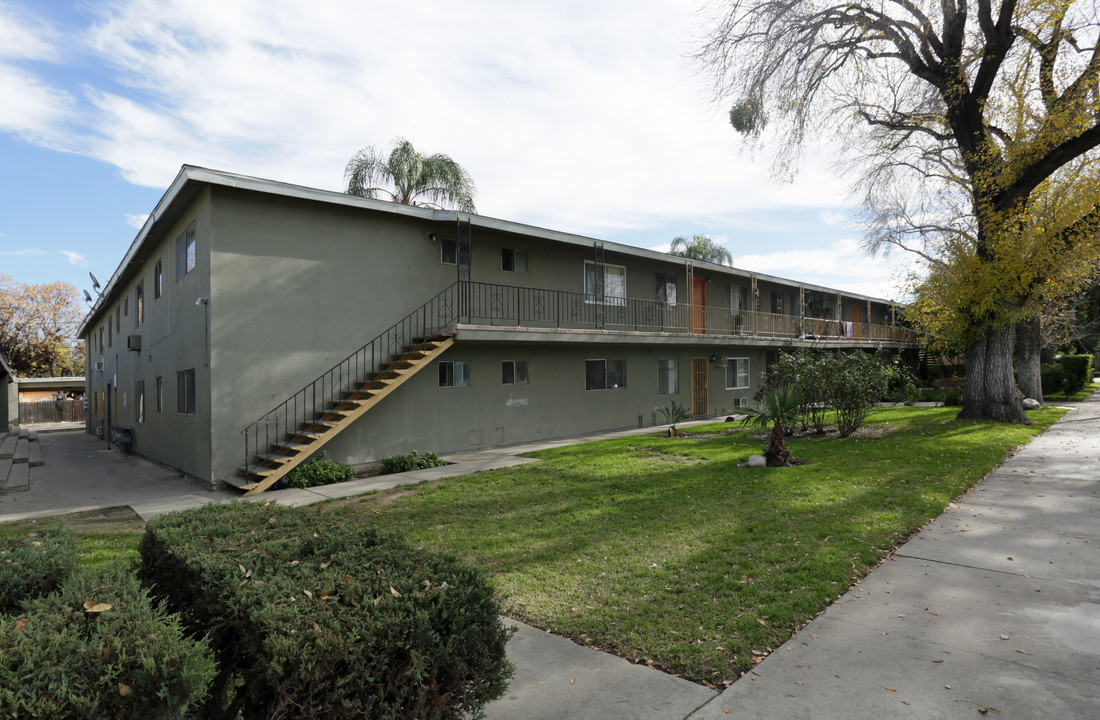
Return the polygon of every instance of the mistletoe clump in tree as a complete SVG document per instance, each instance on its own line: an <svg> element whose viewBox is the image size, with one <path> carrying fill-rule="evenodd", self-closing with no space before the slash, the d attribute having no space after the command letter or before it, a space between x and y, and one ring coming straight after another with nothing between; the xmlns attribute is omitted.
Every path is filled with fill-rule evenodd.
<svg viewBox="0 0 1100 720"><path fill-rule="evenodd" d="M943 199L937 210L966 220L968 234L960 244L954 223L945 227L952 273L935 278L945 294L971 288L966 303L952 303L959 315L957 345L965 351L967 369L961 417L1026 423L1012 371L1015 323L1033 313L1035 297L1045 277L1061 268L1100 227L1100 206L1095 202L1062 205L1056 227L1035 228L1030 206L1034 195L1053 183L1062 197L1089 196L1088 173L1076 177L1073 168L1100 145L1100 19L1092 0L977 1L957 0L858 0L847 2L812 0L726 0L724 12L699 56L712 71L720 95L734 97L737 127L759 140L780 142L780 163L793 163L806 142L816 135L839 137L872 184L882 187L907 183L928 197Z"/></svg>

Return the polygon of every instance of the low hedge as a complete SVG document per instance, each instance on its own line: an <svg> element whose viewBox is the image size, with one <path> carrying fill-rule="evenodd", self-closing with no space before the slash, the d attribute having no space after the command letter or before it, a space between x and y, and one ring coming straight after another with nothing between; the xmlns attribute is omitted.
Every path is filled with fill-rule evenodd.
<svg viewBox="0 0 1100 720"><path fill-rule="evenodd" d="M348 464L328 459L322 450L316 457L292 470L287 477L287 482L289 486L303 489L348 481L354 478L356 471Z"/></svg>
<svg viewBox="0 0 1100 720"><path fill-rule="evenodd" d="M1093 356L1088 354L1080 354L1078 355L1064 355L1057 359L1063 371L1062 391L1068 396L1080 391L1092 382L1092 364Z"/></svg>
<svg viewBox="0 0 1100 720"><path fill-rule="evenodd" d="M0 613L11 613L17 611L24 602L57 590L65 579L74 572L78 564L78 556L74 536L66 526L31 533L26 537L9 543L0 550Z"/></svg>
<svg viewBox="0 0 1100 720"><path fill-rule="evenodd" d="M132 573L117 567L101 573L78 572L68 578L59 593L27 601L20 613L0 617L0 717L25 719L122 720L133 718L152 720L183 717L190 706L203 697L214 672L213 657L204 642L185 637L175 617L168 615L159 604L151 601Z"/></svg>
<svg viewBox="0 0 1100 720"><path fill-rule="evenodd" d="M157 595L166 598L194 631L207 633L222 670L213 683L205 717L276 717L313 718L460 718L480 716L485 703L504 694L512 669L504 654L509 633L500 621L500 608L482 575L451 556L412 547L404 540L369 525L304 509L240 502L205 507L164 515L149 522L141 546L141 575Z"/></svg>

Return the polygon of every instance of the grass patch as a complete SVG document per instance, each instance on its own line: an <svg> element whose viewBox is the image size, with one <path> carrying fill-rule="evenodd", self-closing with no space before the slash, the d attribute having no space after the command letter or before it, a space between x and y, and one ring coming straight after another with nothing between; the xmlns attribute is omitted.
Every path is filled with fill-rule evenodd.
<svg viewBox="0 0 1100 720"><path fill-rule="evenodd" d="M30 534L63 524L68 526L76 537L81 568L100 569L112 564L129 565L139 560L138 549L144 529L143 521L129 507L116 507L50 517L0 524L0 543L12 542L26 537Z"/></svg>
<svg viewBox="0 0 1100 720"><path fill-rule="evenodd" d="M821 440L793 439L788 447L808 464L791 468L741 468L737 465L763 449L760 440L727 424L693 428L693 438L638 436L536 452L542 463L419 485L388 501L386 492L333 510L406 532L415 542L447 549L482 567L493 580L509 613L541 628L705 684L718 685L750 669L763 654L782 643L1011 452L1060 417L1063 411L1046 408L1029 413L1035 427L952 421L959 409L898 407L875 410L867 423L891 426L895 431L873 437Z"/></svg>

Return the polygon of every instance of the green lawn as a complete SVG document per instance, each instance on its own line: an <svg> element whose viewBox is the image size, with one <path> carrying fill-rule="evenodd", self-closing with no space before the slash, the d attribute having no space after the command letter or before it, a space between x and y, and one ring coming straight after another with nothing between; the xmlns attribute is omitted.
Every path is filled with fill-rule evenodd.
<svg viewBox="0 0 1100 720"><path fill-rule="evenodd" d="M900 408L876 410L867 424L893 426L895 432L869 438L793 439L788 447L807 464L783 469L737 467L751 454L762 451L763 440L729 423L702 427L678 438L643 436L573 446L536 453L543 463L425 484L365 498L338 510L406 533L417 542L449 550L482 567L496 585L507 610L518 619L698 682L718 685L743 673L763 654L782 643L1012 451L1060 417L1063 411L1047 408L1030 413L1034 428L952 421L958 408Z"/></svg>

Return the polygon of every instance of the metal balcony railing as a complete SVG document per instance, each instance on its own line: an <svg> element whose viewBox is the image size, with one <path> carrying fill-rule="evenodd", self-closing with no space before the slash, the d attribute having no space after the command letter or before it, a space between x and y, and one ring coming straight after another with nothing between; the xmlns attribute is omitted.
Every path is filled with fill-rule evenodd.
<svg viewBox="0 0 1100 720"><path fill-rule="evenodd" d="M844 322L771 313L622 297L606 297L603 303L597 302L595 296L581 293L464 281L459 289L459 322L468 324L556 329L582 329L694 335L698 334L774 338L799 338L843 342L862 340L907 343L917 343L918 335L908 328L877 324Z"/></svg>

